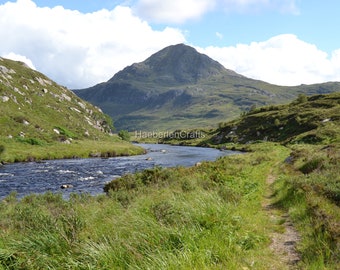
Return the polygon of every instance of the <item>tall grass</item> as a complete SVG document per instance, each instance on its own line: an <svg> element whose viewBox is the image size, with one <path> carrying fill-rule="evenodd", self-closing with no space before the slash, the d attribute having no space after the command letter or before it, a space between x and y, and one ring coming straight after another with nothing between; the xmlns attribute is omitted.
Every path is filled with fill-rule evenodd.
<svg viewBox="0 0 340 270"><path fill-rule="evenodd" d="M266 269L270 266L276 269L285 269L268 247L270 242L269 233L275 229L273 224L261 209L261 202L265 187L265 179L272 165L283 160L287 153L282 147L270 144L259 147L257 152L222 158L215 162L205 162L200 167L166 169L156 168L132 175L125 176L108 184L106 188L107 195L94 196L73 194L67 202L58 194L30 195L18 201L13 193L0 203L0 259L2 267L6 269Z"/></svg>
<svg viewBox="0 0 340 270"><path fill-rule="evenodd" d="M339 209L340 201L340 180L339 176L340 154L339 148L335 145L331 145L327 147L305 145L295 147L291 155L292 159L292 163L284 167L284 173L276 184L277 196L277 204L289 211L294 221L302 236L302 240L298 247L302 257L301 266L305 269L340 269L340 257L339 253L340 241L340 213Z"/></svg>

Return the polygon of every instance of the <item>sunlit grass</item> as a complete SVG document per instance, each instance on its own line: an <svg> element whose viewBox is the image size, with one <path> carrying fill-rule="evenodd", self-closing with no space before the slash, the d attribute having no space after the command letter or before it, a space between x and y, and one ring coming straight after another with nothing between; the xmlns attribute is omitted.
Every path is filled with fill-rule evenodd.
<svg viewBox="0 0 340 270"><path fill-rule="evenodd" d="M1 156L1 160L7 162L30 161L34 160L51 159L76 158L99 157L112 157L116 156L142 154L144 150L141 148L128 143L116 138L110 138L112 139L90 140L74 140L69 144L65 144L58 142L41 145L33 145L26 143L14 141L13 139L5 139L4 147L4 151Z"/></svg>
<svg viewBox="0 0 340 270"><path fill-rule="evenodd" d="M135 175L128 175L112 184L113 190L104 195L93 197L86 195L72 195L68 201L63 200L61 195L49 193L42 195L30 195L17 202L13 193L0 204L0 239L0 256L2 265L16 269L44 269L49 268L92 269L262 269L274 265L278 269L284 269L267 246L270 244L269 232L276 228L262 211L261 200L264 192L266 176L274 163L279 161L287 154L283 147L271 145L263 147L268 149L273 148L269 157L262 157L268 150L222 158L215 162L204 162L200 167L164 169L160 168L150 169Z"/></svg>
<svg viewBox="0 0 340 270"><path fill-rule="evenodd" d="M300 264L304 269L338 269L340 266L339 245L340 241L339 232L340 213L339 208L340 203L339 154L339 147L335 145L331 145L326 147L309 145L300 145L295 147L291 155L292 159L291 164L287 164L284 168L283 174L275 184L277 205L288 211L301 235L301 241L298 245L298 249L301 254L302 260Z"/></svg>
<svg viewBox="0 0 340 270"><path fill-rule="evenodd" d="M203 162L201 166L189 168L182 167L166 169L158 167L117 179L106 186L107 194L95 196L72 194L69 200L64 200L60 194L29 195L19 201L12 193L0 203L0 264L5 269L198 269L287 269L286 265L269 249L271 233L284 231L281 219L271 220L263 209L263 197L268 190L266 179L270 172L278 176L274 185L276 212L287 211L301 235L301 241L296 244L302 258L298 266L303 269L337 269L339 265L338 247L339 243L339 214L336 197L337 191L336 185L328 185L327 176L337 179L338 153L334 148L320 150L320 146L294 147L292 164L286 160L291 150L274 143L260 143L246 146L253 152L221 158L215 162ZM323 164L304 176L299 169L312 158L311 152L317 153Z"/></svg>

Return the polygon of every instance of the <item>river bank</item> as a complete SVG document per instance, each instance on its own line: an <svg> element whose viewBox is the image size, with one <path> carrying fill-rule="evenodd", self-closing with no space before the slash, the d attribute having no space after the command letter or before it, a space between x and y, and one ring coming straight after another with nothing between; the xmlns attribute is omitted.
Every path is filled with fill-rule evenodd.
<svg viewBox="0 0 340 270"><path fill-rule="evenodd" d="M216 160L218 157L238 152L219 151L215 149L192 147L185 147L155 144L141 144L137 145L143 150L143 155L131 155L122 157L110 158L99 158L44 160L38 162L20 163L9 164L0 169L0 181L2 187L0 191L0 198L4 198L8 194L13 191L17 192L19 198L32 193L55 192L61 192L64 198L68 198L71 193L87 193L94 195L103 193L103 188L106 182L123 175L127 173L132 173L157 166L163 167L192 166L198 162ZM71 187L63 190L59 188L64 185Z"/></svg>
<svg viewBox="0 0 340 270"><path fill-rule="evenodd" d="M96 140L74 140L69 143L46 143L41 145L37 144L37 145L19 142L8 138L0 139L0 145L2 145L4 149L0 156L0 161L7 163L44 160L65 159L80 158L97 157L105 157L126 156L142 154L144 153L144 149L140 147L116 138L94 141Z"/></svg>

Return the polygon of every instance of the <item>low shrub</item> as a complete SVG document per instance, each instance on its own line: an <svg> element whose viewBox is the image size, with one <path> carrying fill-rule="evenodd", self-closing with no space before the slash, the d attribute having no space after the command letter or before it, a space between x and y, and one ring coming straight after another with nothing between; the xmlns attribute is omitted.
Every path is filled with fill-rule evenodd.
<svg viewBox="0 0 340 270"><path fill-rule="evenodd" d="M313 158L304 163L299 169L302 173L307 174L309 174L316 170L321 170L324 166L324 162L325 160L321 157L313 157Z"/></svg>
<svg viewBox="0 0 340 270"><path fill-rule="evenodd" d="M21 143L26 143L32 145L44 146L46 143L45 141L35 138L26 138L18 136L17 138L16 136L16 140Z"/></svg>
<svg viewBox="0 0 340 270"><path fill-rule="evenodd" d="M55 126L54 128L58 130L60 134L61 135L66 137L67 138L77 139L79 137L76 134L71 131L70 132L67 128L59 126Z"/></svg>

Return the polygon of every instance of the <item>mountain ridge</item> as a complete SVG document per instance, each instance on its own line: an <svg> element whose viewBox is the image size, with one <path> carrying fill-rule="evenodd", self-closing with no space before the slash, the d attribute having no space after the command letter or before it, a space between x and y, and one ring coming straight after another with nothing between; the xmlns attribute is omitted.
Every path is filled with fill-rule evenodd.
<svg viewBox="0 0 340 270"><path fill-rule="evenodd" d="M113 118L117 129L140 130L173 130L179 128L189 128L207 126L213 126L236 117L253 106L259 106L289 102L302 93L310 95L328 93L340 90L340 83L332 82L323 84L292 86L283 86L273 85L266 82L249 78L227 69L221 64L207 56L198 52L193 48L184 44L178 44L169 46L155 53L142 62L133 64L120 71L107 81L86 89L73 90L77 95L97 106Z"/></svg>

